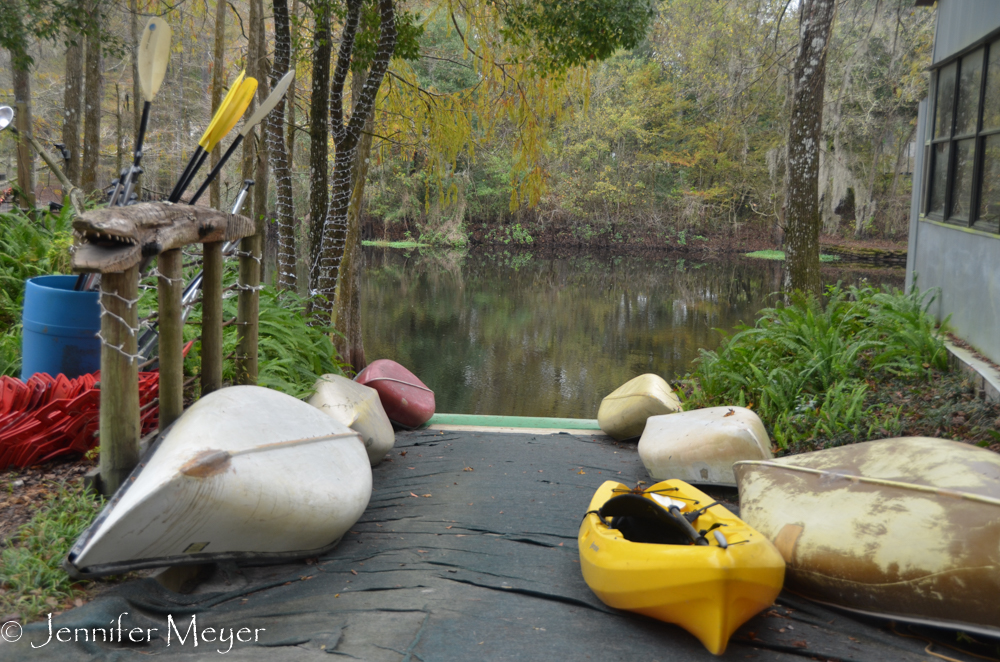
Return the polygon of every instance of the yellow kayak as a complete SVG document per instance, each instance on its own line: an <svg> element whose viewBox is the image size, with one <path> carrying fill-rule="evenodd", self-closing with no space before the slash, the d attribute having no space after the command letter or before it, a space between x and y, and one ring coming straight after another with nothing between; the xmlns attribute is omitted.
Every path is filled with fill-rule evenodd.
<svg viewBox="0 0 1000 662"><path fill-rule="evenodd" d="M585 582L605 604L682 626L698 638L712 654L722 655L733 632L750 618L772 604L781 589L785 570L784 560L773 544L707 495L684 482L676 479L659 482L642 491L637 492L616 481L607 481L596 491L578 534L580 562Z"/></svg>

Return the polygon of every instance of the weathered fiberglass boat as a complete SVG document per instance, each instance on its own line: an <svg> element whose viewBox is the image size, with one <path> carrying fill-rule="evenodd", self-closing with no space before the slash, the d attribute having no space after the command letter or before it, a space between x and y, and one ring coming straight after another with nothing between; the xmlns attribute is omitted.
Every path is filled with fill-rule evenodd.
<svg viewBox="0 0 1000 662"><path fill-rule="evenodd" d="M382 406L378 392L367 386L360 384L340 375L325 374L314 385L315 392L307 402L360 434L371 464L375 467L393 447L395 439L392 425Z"/></svg>
<svg viewBox="0 0 1000 662"><path fill-rule="evenodd" d="M664 379L655 374L647 373L630 380L605 397L600 404L597 417L600 428L608 435L618 440L636 438L642 436L648 417L672 414L681 411L681 402Z"/></svg>
<svg viewBox="0 0 1000 662"><path fill-rule="evenodd" d="M319 555L334 546L363 513L371 497L372 475L368 456L358 434L309 404L276 391L254 386L236 386L219 390L200 399L167 429L94 522L77 540L63 565L75 577L92 577L144 568L225 560L274 561Z"/></svg>
<svg viewBox="0 0 1000 662"><path fill-rule="evenodd" d="M413 429L425 424L435 413L435 393L411 372L398 363L387 359L380 359L371 363L354 378L356 382L375 389L378 393L384 409L391 422L403 428Z"/></svg>
<svg viewBox="0 0 1000 662"><path fill-rule="evenodd" d="M606 481L595 493L578 535L581 570L587 584L605 604L679 625L697 637L712 654L722 655L733 632L754 615L772 604L782 588L785 564L773 544L710 497L681 480L667 480L638 493L615 481Z"/></svg>
<svg viewBox="0 0 1000 662"><path fill-rule="evenodd" d="M995 636L1000 632L1000 455L962 443L933 438L913 437L874 441L766 461L740 461L734 468L739 485L742 517L775 543L788 565L786 588L814 600L880 618L940 626Z"/></svg>

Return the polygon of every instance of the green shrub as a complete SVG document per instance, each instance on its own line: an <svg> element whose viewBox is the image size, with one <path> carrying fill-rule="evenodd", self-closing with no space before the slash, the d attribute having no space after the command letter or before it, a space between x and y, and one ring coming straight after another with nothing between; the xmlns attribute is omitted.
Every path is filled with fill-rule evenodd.
<svg viewBox="0 0 1000 662"><path fill-rule="evenodd" d="M919 293L882 292L870 287L842 289L839 285L827 289L828 300L825 306L815 297L795 294L789 305L762 310L754 327L741 327L735 335L725 339L718 351L703 351L696 364L694 389L687 401L688 408L721 405L753 406L771 430L773 439L782 449L796 441L822 437L834 443L864 439L872 429L891 430L899 428L899 410L866 405L867 380L899 376L927 376L929 369L947 370L947 355L940 331L926 310L934 299Z"/></svg>

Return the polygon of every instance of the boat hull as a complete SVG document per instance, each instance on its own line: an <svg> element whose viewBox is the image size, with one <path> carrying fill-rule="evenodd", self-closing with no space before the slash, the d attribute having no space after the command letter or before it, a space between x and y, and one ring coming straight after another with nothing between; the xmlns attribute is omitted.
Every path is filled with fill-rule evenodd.
<svg viewBox="0 0 1000 662"><path fill-rule="evenodd" d="M371 388L339 375L328 374L323 376L315 383L315 392L308 402L339 422L358 432L365 446L371 466L376 467L393 447L395 438L392 425L381 404L378 392Z"/></svg>
<svg viewBox="0 0 1000 662"><path fill-rule="evenodd" d="M387 359L380 359L371 363L354 378L355 382L371 387L378 392L382 405L391 422L403 428L412 429L422 426L433 416L435 409L435 400L434 393L412 373L400 364Z"/></svg>
<svg viewBox="0 0 1000 662"><path fill-rule="evenodd" d="M330 548L364 512L371 495L372 480L369 460L358 434L312 406L284 394L255 386L239 386L218 390L196 402L163 435L94 522L75 543L63 566L78 577L97 576L141 568L235 559L277 560L311 556Z"/></svg>
<svg viewBox="0 0 1000 662"><path fill-rule="evenodd" d="M758 460L771 458L770 440L760 418L749 409L738 407L711 407L662 416L651 417L647 422L638 445L639 456L651 477L657 480L676 478L692 482L736 486L732 465L739 460Z"/></svg>
<svg viewBox="0 0 1000 662"><path fill-rule="evenodd" d="M730 546L724 550L713 537L709 546L637 543L626 540L620 531L604 525L596 512L589 512L581 525L578 539L582 572L587 585L608 606L635 612L678 625L693 633L713 655L723 654L732 633L751 617L772 604L781 589L784 573L784 562L772 544L719 504L710 508L698 518L695 529L706 529L715 523L725 524L725 538ZM713 503L713 499L682 481L671 480L652 485L646 493L676 487L676 494L695 500L702 506ZM619 491L629 490L624 484L608 481L597 490L590 504L589 511L597 511Z"/></svg>
<svg viewBox="0 0 1000 662"><path fill-rule="evenodd" d="M625 383L602 400L597 417L600 428L611 437L621 440L639 437L642 433L649 417L675 413L681 411L681 403L665 380L654 374L643 374Z"/></svg>
<svg viewBox="0 0 1000 662"><path fill-rule="evenodd" d="M740 488L742 517L776 544L788 564L787 588L825 604L896 620L938 625L994 635L1000 634L1000 517L1000 458L993 452L952 441L927 438L903 438L870 442L768 461L738 463L735 469Z"/></svg>

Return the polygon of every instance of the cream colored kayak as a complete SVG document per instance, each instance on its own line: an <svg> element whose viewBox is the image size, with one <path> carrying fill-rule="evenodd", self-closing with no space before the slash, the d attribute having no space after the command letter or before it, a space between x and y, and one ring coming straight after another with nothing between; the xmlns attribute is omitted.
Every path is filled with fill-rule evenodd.
<svg viewBox="0 0 1000 662"><path fill-rule="evenodd" d="M619 440L634 438L641 435L649 417L677 412L681 411L681 403L665 380L654 374L644 374L630 380L603 399L598 412L598 422L601 429L610 436Z"/></svg>
<svg viewBox="0 0 1000 662"><path fill-rule="evenodd" d="M651 477L658 480L677 478L690 482L735 485L736 481L732 467L735 462L742 460L759 460L772 458L770 439L760 419L752 410L740 407L711 407L649 418L638 445L639 456Z"/></svg>
<svg viewBox="0 0 1000 662"><path fill-rule="evenodd" d="M368 454L371 466L378 465L394 445L394 432L391 423L382 406L378 392L371 388L339 375L328 374L323 376L315 383L315 393L307 402L360 434Z"/></svg>
<svg viewBox="0 0 1000 662"><path fill-rule="evenodd" d="M890 619L942 626L1000 636L1000 455L962 443L922 437L913 437L870 442L768 461L738 462L734 470L739 481L742 519L773 541L787 562L786 588L821 602Z"/></svg>
<svg viewBox="0 0 1000 662"><path fill-rule="evenodd" d="M165 433L71 550L63 566L74 576L98 576L142 568L223 560L274 560L314 556L332 547L363 513L372 493L372 476L368 457L357 433L300 400L273 390L254 386L234 386L211 393L194 404Z"/></svg>

